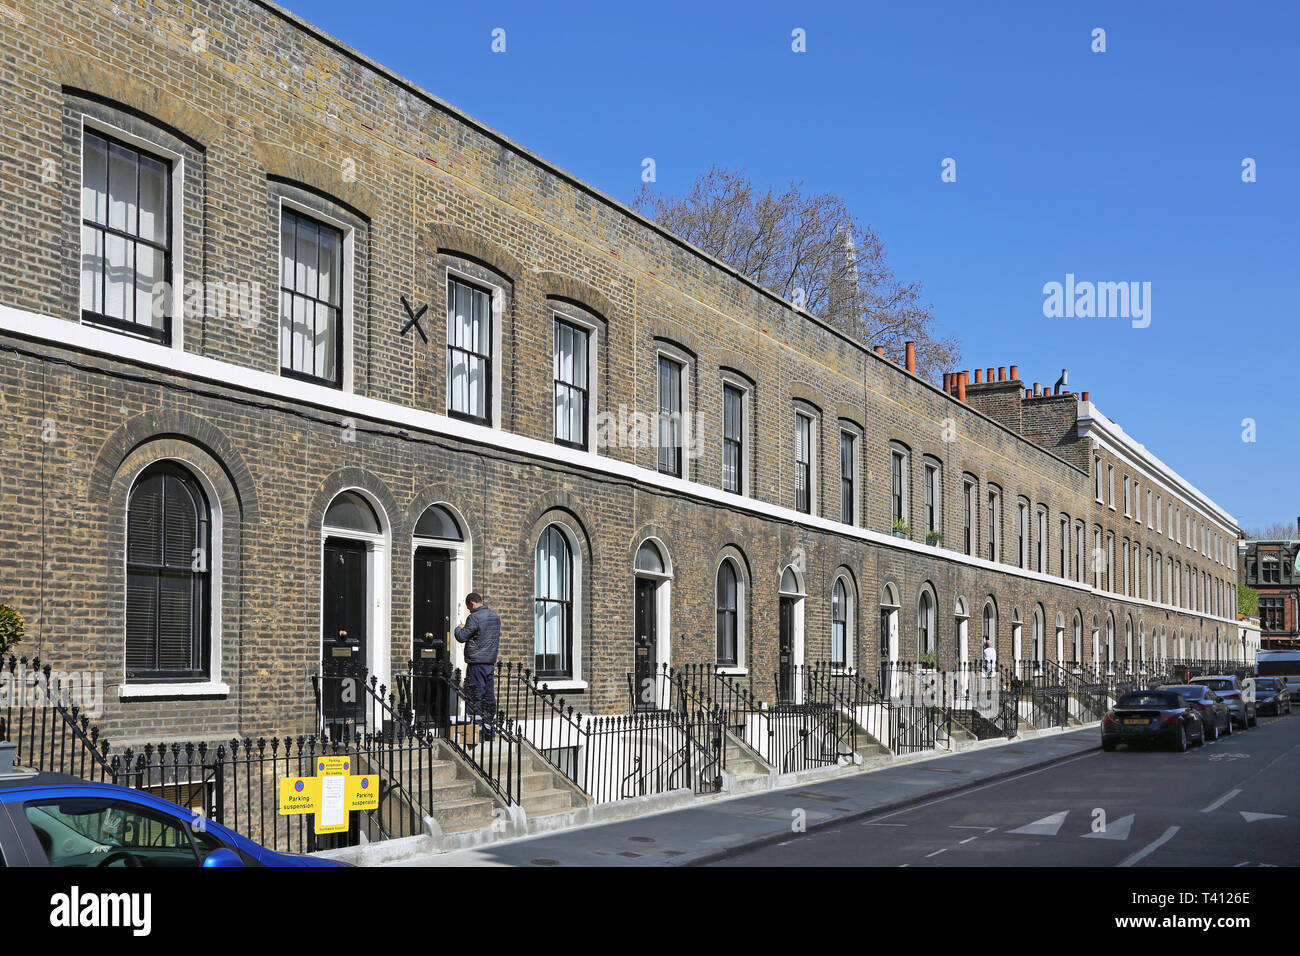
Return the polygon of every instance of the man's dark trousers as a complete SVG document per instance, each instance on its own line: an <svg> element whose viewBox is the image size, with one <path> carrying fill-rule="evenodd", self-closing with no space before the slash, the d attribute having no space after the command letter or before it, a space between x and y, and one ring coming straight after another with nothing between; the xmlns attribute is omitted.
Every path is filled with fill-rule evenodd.
<svg viewBox="0 0 1300 956"><path fill-rule="evenodd" d="M494 735L493 728L496 715L496 703L494 691L494 664L467 663L466 670L465 690L468 707L468 715L471 719L481 716L483 726L482 739L491 741Z"/></svg>

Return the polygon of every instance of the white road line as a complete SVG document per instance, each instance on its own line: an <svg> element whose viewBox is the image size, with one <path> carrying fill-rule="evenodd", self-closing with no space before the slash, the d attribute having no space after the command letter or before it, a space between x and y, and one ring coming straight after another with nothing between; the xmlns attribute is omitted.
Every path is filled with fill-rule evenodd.
<svg viewBox="0 0 1300 956"><path fill-rule="evenodd" d="M963 845L972 841L979 839L979 835L967 838L959 842Z"/></svg>
<svg viewBox="0 0 1300 956"><path fill-rule="evenodd" d="M905 827L909 824L887 823L865 822L862 826L877 826L900 827Z"/></svg>
<svg viewBox="0 0 1300 956"><path fill-rule="evenodd" d="M1250 861L1244 861L1241 863L1237 864L1232 868L1237 868L1244 867L1249 865Z"/></svg>
<svg viewBox="0 0 1300 956"><path fill-rule="evenodd" d="M1212 803L1200 812L1207 813L1219 808L1234 797L1243 791L1240 789L1233 789Z"/></svg>
<svg viewBox="0 0 1300 956"><path fill-rule="evenodd" d="M926 858L934 857L944 852L946 852L947 848L943 848L932 853L926 855Z"/></svg>
<svg viewBox="0 0 1300 956"><path fill-rule="evenodd" d="M1126 858L1116 866L1121 868L1132 866L1153 852L1165 843L1172 839L1179 830L1180 826L1171 826L1161 836L1145 847Z"/></svg>

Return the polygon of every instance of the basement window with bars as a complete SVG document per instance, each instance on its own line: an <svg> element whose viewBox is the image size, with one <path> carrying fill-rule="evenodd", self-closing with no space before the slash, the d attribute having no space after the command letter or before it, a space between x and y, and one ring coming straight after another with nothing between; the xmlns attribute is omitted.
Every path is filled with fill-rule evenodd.
<svg viewBox="0 0 1300 956"><path fill-rule="evenodd" d="M127 550L126 677L128 681L191 681L209 677L210 571L210 509L201 486L187 470L172 462L159 462L142 471L130 494L128 509Z"/></svg>

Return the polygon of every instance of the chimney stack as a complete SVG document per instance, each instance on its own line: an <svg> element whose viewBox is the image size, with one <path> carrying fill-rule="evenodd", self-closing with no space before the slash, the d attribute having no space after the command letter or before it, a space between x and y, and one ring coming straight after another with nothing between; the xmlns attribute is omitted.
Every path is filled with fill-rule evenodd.
<svg viewBox="0 0 1300 956"><path fill-rule="evenodd" d="M1033 397L1042 397L1042 385L1038 382L1033 382Z"/></svg>
<svg viewBox="0 0 1300 956"><path fill-rule="evenodd" d="M995 370L991 367L986 370L986 381L990 383L994 382L994 376Z"/></svg>
<svg viewBox="0 0 1300 956"><path fill-rule="evenodd" d="M1064 386L1068 385L1068 369L1063 369L1060 377L1055 384L1053 394L1061 394Z"/></svg>
<svg viewBox="0 0 1300 956"><path fill-rule="evenodd" d="M1029 388L1025 388L1025 398L1029 398L1033 397L1033 390Z"/></svg>
<svg viewBox="0 0 1300 956"><path fill-rule="evenodd" d="M974 371L974 384L982 384L982 370L977 367Z"/></svg>
<svg viewBox="0 0 1300 956"><path fill-rule="evenodd" d="M1087 391L1083 391L1081 394L1081 401L1087 404L1090 400L1089 395L1091 394Z"/></svg>
<svg viewBox="0 0 1300 956"><path fill-rule="evenodd" d="M1006 380L1006 367L998 367L997 374L997 381L1001 382Z"/></svg>
<svg viewBox="0 0 1300 956"><path fill-rule="evenodd" d="M967 377L967 372L964 371L957 374L957 396L958 400L964 403L967 401L966 393Z"/></svg>
<svg viewBox="0 0 1300 956"><path fill-rule="evenodd" d="M951 393L952 377L953 373L944 373L943 382L943 390L947 393Z"/></svg>
<svg viewBox="0 0 1300 956"><path fill-rule="evenodd" d="M874 350L875 354L884 356L884 346L880 345L875 345Z"/></svg>
<svg viewBox="0 0 1300 956"><path fill-rule="evenodd" d="M905 342L905 365L906 371L912 374L916 374L916 367L915 344L912 340Z"/></svg>
<svg viewBox="0 0 1300 956"><path fill-rule="evenodd" d="M1018 365L1011 365L1009 368L1009 375L1011 380L1018 380Z"/></svg>

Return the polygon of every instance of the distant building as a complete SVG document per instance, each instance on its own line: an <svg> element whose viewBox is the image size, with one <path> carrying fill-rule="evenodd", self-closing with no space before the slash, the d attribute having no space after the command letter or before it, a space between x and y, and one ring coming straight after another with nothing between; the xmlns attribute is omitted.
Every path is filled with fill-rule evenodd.
<svg viewBox="0 0 1300 956"><path fill-rule="evenodd" d="M1243 583L1259 592L1260 649L1300 649L1300 617L1297 613L1297 600L1300 595L1300 570L1296 566L1300 554L1300 519L1297 519L1297 537L1283 540L1244 540L1238 546L1243 559L1240 563Z"/></svg>

